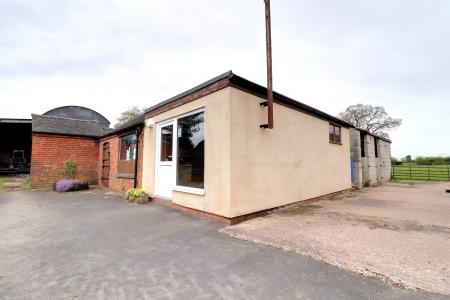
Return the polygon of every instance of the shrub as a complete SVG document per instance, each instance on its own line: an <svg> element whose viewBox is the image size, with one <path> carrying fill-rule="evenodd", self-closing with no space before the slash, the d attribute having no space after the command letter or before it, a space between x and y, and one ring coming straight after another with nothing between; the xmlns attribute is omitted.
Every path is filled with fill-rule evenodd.
<svg viewBox="0 0 450 300"><path fill-rule="evenodd" d="M133 203L137 197L148 196L148 195L143 189L139 189L133 188L126 191L125 198L129 201L127 202Z"/></svg>
<svg viewBox="0 0 450 300"><path fill-rule="evenodd" d="M21 184L22 188L27 189L31 188L30 187L30 180L31 179L27 178L25 179L21 182Z"/></svg>
<svg viewBox="0 0 450 300"><path fill-rule="evenodd" d="M78 165L76 161L72 159L70 159L64 162L63 173L64 176L70 178L74 178L77 173L78 169Z"/></svg>
<svg viewBox="0 0 450 300"><path fill-rule="evenodd" d="M84 190L89 188L89 184L86 182L76 179L68 179L66 178L59 181L54 184L54 191L59 192L66 192Z"/></svg>

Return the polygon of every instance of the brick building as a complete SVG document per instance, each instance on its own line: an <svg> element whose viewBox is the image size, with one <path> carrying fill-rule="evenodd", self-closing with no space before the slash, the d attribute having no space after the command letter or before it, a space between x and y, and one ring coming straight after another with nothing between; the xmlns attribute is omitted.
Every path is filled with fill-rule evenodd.
<svg viewBox="0 0 450 300"><path fill-rule="evenodd" d="M63 178L62 172L64 162L73 158L78 164L77 178L93 184L98 184L116 191L125 191L130 188L141 186L142 170L142 143L143 133L142 128L145 116L140 116L113 130L109 128L110 122L100 114L88 108L76 106L67 106L54 109L42 115L32 114L32 160L30 176L30 183L32 188L51 188L55 182Z"/></svg>
<svg viewBox="0 0 450 300"><path fill-rule="evenodd" d="M105 134L99 138L99 151L98 164L99 168L98 177L98 181L99 185L103 186L115 191L124 191L134 187L140 187L142 184L142 164L143 158L141 154L143 149L143 139L144 133L142 129L144 121L144 115L137 117L116 129Z"/></svg>
<svg viewBox="0 0 450 300"><path fill-rule="evenodd" d="M101 115L91 109L75 106L67 106L54 109L42 115L32 114L32 142L30 180L30 184L32 188L51 188L54 183L63 177L62 173L64 161L71 159L77 160L78 165L78 171L77 178L88 181L91 184L97 184L98 180L98 159L99 155L98 140L99 137L109 131L109 121Z"/></svg>

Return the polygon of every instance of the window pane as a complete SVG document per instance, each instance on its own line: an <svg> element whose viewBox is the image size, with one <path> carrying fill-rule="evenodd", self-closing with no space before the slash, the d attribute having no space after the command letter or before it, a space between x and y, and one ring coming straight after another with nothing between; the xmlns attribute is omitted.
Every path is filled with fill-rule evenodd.
<svg viewBox="0 0 450 300"><path fill-rule="evenodd" d="M329 141L334 141L334 126L330 124L329 127Z"/></svg>
<svg viewBox="0 0 450 300"><path fill-rule="evenodd" d="M135 134L131 134L121 138L120 147L120 160L134 160L136 155L136 136Z"/></svg>
<svg viewBox="0 0 450 300"><path fill-rule="evenodd" d="M178 119L178 132L177 136L178 142L178 153L177 176L177 185L196 188L204 188L204 113L203 112Z"/></svg>
<svg viewBox="0 0 450 300"><path fill-rule="evenodd" d="M160 160L163 161L172 161L172 151L173 131L173 125L168 125L170 126L162 127L161 130L161 153Z"/></svg>
<svg viewBox="0 0 450 300"><path fill-rule="evenodd" d="M335 142L341 142L341 134L340 127L336 126L335 127Z"/></svg>

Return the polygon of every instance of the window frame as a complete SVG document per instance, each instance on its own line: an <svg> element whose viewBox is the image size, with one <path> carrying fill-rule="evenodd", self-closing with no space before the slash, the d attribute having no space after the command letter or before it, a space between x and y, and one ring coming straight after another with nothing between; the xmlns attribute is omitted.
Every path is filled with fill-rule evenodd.
<svg viewBox="0 0 450 300"><path fill-rule="evenodd" d="M179 150L178 135L178 120L193 115L203 113L204 119L203 121L204 125L204 141L206 136L205 133L206 130L205 125L205 112L204 108L197 110L178 116L174 118L175 122L174 135L176 143L175 154L175 159L176 159L174 167L175 167L175 185L174 190L178 191L191 193L200 195L204 195L205 191L205 168L206 170L205 163L205 158L204 156L203 169L203 188L199 188L179 185L177 184L178 180L178 162L179 164L178 157Z"/></svg>
<svg viewBox="0 0 450 300"><path fill-rule="evenodd" d="M123 134L118 137L119 141L118 146L118 152L117 173L117 178L121 178L130 179L134 178L134 174L135 162L138 149L137 148L137 143L138 137L136 133L137 132L131 131L133 132L128 132ZM121 158L122 144L122 139L129 136L133 136L134 135L135 136L134 149L133 159L123 159ZM130 172L123 172L122 167L123 164L131 164L133 170Z"/></svg>
<svg viewBox="0 0 450 300"><path fill-rule="evenodd" d="M328 131L329 143L334 144L342 145L342 127L333 123L329 123ZM336 140L336 128L339 128L339 140ZM332 137L330 135L330 129L332 126L333 130Z"/></svg>
<svg viewBox="0 0 450 300"><path fill-rule="evenodd" d="M135 132L130 132L119 136L119 143L118 160L121 161L134 161L136 157L137 149L136 147L137 143L137 138L138 138ZM133 136L134 135L136 139L134 143L135 147L134 148L133 159L122 159L121 157L122 143L122 139L123 139L129 136Z"/></svg>
<svg viewBox="0 0 450 300"><path fill-rule="evenodd" d="M205 107L202 107L173 117L168 119L165 119L157 123L157 126L167 123L173 122L174 127L173 132L173 142L172 146L174 150L174 153L172 162L175 169L174 186L171 190L175 191L204 196L206 192L205 193L206 183L206 176L204 176L204 188L197 188L177 185L177 179L178 157L178 120L185 117L199 113L204 113L205 119L206 120L206 115ZM159 179L158 164L157 160L155 160L155 190ZM156 133L155 136L155 143L157 156L160 150L158 143L158 138ZM205 139L206 141L206 122L204 120L204 125ZM204 175L206 170L206 158L204 164Z"/></svg>

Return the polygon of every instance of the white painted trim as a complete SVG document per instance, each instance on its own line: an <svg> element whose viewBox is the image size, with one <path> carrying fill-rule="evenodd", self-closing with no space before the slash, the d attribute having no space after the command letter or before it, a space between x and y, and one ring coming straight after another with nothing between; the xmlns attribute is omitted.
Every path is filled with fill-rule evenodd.
<svg viewBox="0 0 450 300"><path fill-rule="evenodd" d="M156 127L155 142L155 182L155 195L166 199L171 200L171 198L160 196L159 185L160 181L159 174L159 167L162 165L171 166L175 169L174 171L176 172L176 168L175 146L174 142L177 140L175 136L176 132L177 125L176 120L172 119L168 120L158 123ZM161 143L161 128L171 125L173 126L172 149L172 161L168 162L160 162L161 148L160 149ZM173 180L175 185L176 180L176 173Z"/></svg>
<svg viewBox="0 0 450 300"><path fill-rule="evenodd" d="M181 186L176 186L172 189L175 191L189 193L199 195L205 195L205 190L203 189L189 187Z"/></svg>
<svg viewBox="0 0 450 300"><path fill-rule="evenodd" d="M202 112L205 113L205 107L203 107L186 113L178 115L169 119L164 120L156 123L156 135L155 144L156 148L155 157L155 195L159 196L158 195L159 176L158 171L160 164L160 128L173 123L172 159L173 166L175 169L174 186L173 190L176 191L194 194L201 195L205 195L205 190L196 188L181 186L177 186L176 183L178 164L178 119L184 117Z"/></svg>

